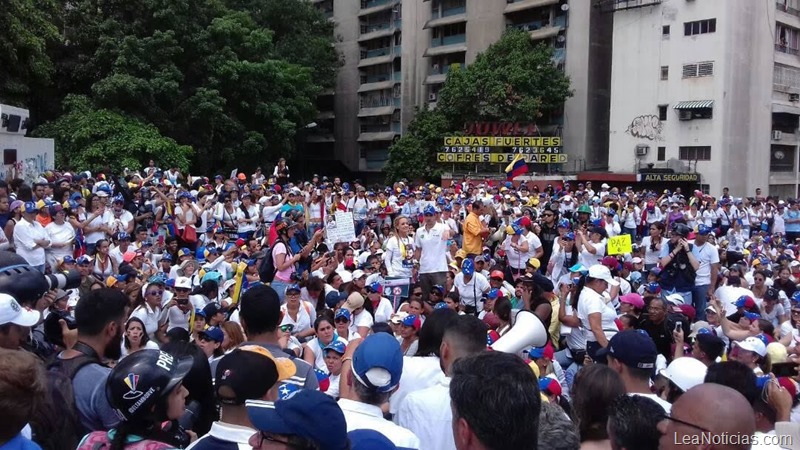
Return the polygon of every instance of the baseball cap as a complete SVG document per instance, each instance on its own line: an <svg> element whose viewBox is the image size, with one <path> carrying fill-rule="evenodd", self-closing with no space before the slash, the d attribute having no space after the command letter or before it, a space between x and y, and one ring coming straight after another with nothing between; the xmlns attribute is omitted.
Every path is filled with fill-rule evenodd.
<svg viewBox="0 0 800 450"><path fill-rule="evenodd" d="M348 296L346 301L343 306L345 308L352 312L359 308L363 307L364 303L364 299L362 295L357 292L353 292Z"/></svg>
<svg viewBox="0 0 800 450"><path fill-rule="evenodd" d="M343 292L336 291L332 291L325 295L325 301L326 305L330 308L334 308L341 302L347 299L347 294Z"/></svg>
<svg viewBox="0 0 800 450"><path fill-rule="evenodd" d="M744 295L738 298L735 304L736 308L743 308L748 309L752 308L756 306L755 302L750 296Z"/></svg>
<svg viewBox="0 0 800 450"><path fill-rule="evenodd" d="M191 289L191 282L189 278L185 277L178 277L175 281L175 285L173 286L177 289Z"/></svg>
<svg viewBox="0 0 800 450"><path fill-rule="evenodd" d="M685 392L692 388L704 382L707 370L707 366L697 359L690 357L680 357L672 361L666 368L661 370L659 374L671 381L679 388Z"/></svg>
<svg viewBox="0 0 800 450"><path fill-rule="evenodd" d="M192 256L192 253L190 249L184 247L179 249L177 255L178 253L178 257L191 256Z"/></svg>
<svg viewBox="0 0 800 450"><path fill-rule="evenodd" d="M661 292L661 288L658 282L650 282L645 285L645 290L650 293L657 294Z"/></svg>
<svg viewBox="0 0 800 450"><path fill-rule="evenodd" d="M344 308L341 308L336 311L334 318L335 321L341 318L345 318L349 322L351 318L351 313L348 309Z"/></svg>
<svg viewBox="0 0 800 450"><path fill-rule="evenodd" d="M38 211L38 207L37 209L36 203L31 201L32 202L25 202L24 205L24 212L29 213L37 213Z"/></svg>
<svg viewBox="0 0 800 450"><path fill-rule="evenodd" d="M555 379L547 376L539 379L539 388L541 392L549 392L551 395L558 396L562 395L562 389L560 383Z"/></svg>
<svg viewBox="0 0 800 450"><path fill-rule="evenodd" d="M297 284L289 284L285 289L285 293L287 294L291 291L295 291L299 293L301 290L300 286Z"/></svg>
<svg viewBox="0 0 800 450"><path fill-rule="evenodd" d="M386 333L379 333L366 337L353 354L352 371L356 379L363 385L369 388L385 393L391 392L399 383L403 368L403 355L398 341L392 336Z"/></svg>
<svg viewBox="0 0 800 450"><path fill-rule="evenodd" d="M680 294L674 293L665 296L665 300L670 303L676 306L679 306L684 304L684 300L682 296Z"/></svg>
<svg viewBox="0 0 800 450"><path fill-rule="evenodd" d="M202 310L206 317L211 317L221 312L223 313L227 312L227 308L222 307L219 303L211 302L205 306Z"/></svg>
<svg viewBox="0 0 800 450"><path fill-rule="evenodd" d="M530 349L529 354L530 359L533 360L541 358L544 358L549 360L553 360L554 356L554 351L551 345L546 345L542 347L534 347Z"/></svg>
<svg viewBox="0 0 800 450"><path fill-rule="evenodd" d="M296 368L293 362L287 358L274 358L270 352L263 347L256 345L249 345L238 348L227 354L217 363L215 378L215 386L219 400L222 404L243 405L248 400L255 400L263 398L271 387L280 380L287 379L295 374Z"/></svg>
<svg viewBox="0 0 800 450"><path fill-rule="evenodd" d="M411 314L407 316L401 321L402 325L412 327L418 330L420 329L422 324L421 320L418 316L414 314Z"/></svg>
<svg viewBox="0 0 800 450"><path fill-rule="evenodd" d="M341 355L345 354L346 348L346 347L345 343L339 340L334 340L322 350L325 352L329 350L335 351Z"/></svg>
<svg viewBox="0 0 800 450"><path fill-rule="evenodd" d="M710 326L708 322L704 321L698 321L696 322L691 324L691 332L689 335L690 339L695 337L699 334L702 329L710 330Z"/></svg>
<svg viewBox="0 0 800 450"><path fill-rule="evenodd" d="M638 330L629 330L618 333L611 338L606 349L607 355L611 356L630 367L644 369L654 369L656 360L658 353L654 342L645 332Z"/></svg>
<svg viewBox="0 0 800 450"><path fill-rule="evenodd" d="M382 285L378 282L373 282L365 287L367 293L382 293Z"/></svg>
<svg viewBox="0 0 800 450"><path fill-rule="evenodd" d="M503 272L499 270L495 270L490 273L490 278L495 279L504 279L505 277Z"/></svg>
<svg viewBox="0 0 800 450"><path fill-rule="evenodd" d="M371 429L359 429L348 432L348 437L350 441L350 450L398 450L397 446L385 436L379 432Z"/></svg>
<svg viewBox="0 0 800 450"><path fill-rule="evenodd" d="M751 336L742 341L737 341L733 343L742 349L753 352L757 354L763 358L766 354L766 346L762 340L753 336Z"/></svg>
<svg viewBox="0 0 800 450"><path fill-rule="evenodd" d="M199 337L202 338L220 343L224 340L224 334L221 328L217 327L211 327L199 333Z"/></svg>
<svg viewBox="0 0 800 450"><path fill-rule="evenodd" d="M207 316L204 310L204 309L195 308L195 316L201 317L205 319L207 318Z"/></svg>
<svg viewBox="0 0 800 450"><path fill-rule="evenodd" d="M644 308L645 304L643 299L640 294L633 292L635 293L630 293L619 297L619 301L622 303L626 303L631 305L636 308Z"/></svg>
<svg viewBox="0 0 800 450"><path fill-rule="evenodd" d="M474 263L473 261L469 259L465 259L462 263L462 265L461 270L464 275L469 276L473 275L475 271Z"/></svg>
<svg viewBox="0 0 800 450"><path fill-rule="evenodd" d="M400 311L398 312L393 314L390 318L390 322L391 322L397 325L397 324L401 324L404 319L410 314L404 311Z"/></svg>
<svg viewBox="0 0 800 450"><path fill-rule="evenodd" d="M137 252L129 250L123 254L123 261L127 263L129 263L137 256Z"/></svg>
<svg viewBox="0 0 800 450"><path fill-rule="evenodd" d="M21 307L16 300L11 296L4 293L0 293L0 325L4 325L10 323L25 327L32 327L38 323L41 315L39 311Z"/></svg>
<svg viewBox="0 0 800 450"><path fill-rule="evenodd" d="M613 286L618 286L619 282L614 279L611 274L609 268L603 265L594 265L589 268L587 276L592 278L604 280Z"/></svg>
<svg viewBox="0 0 800 450"><path fill-rule="evenodd" d="M249 417L254 427L260 431L284 435L293 435L307 438L315 442L321 448L333 450L344 450L348 448L347 425L343 413L334 399L321 391L304 389L292 393L286 397L273 402L268 402L257 400L247 400L246 405Z"/></svg>
<svg viewBox="0 0 800 450"><path fill-rule="evenodd" d="M353 280L357 280L368 275L363 270L359 269L357 269L352 273Z"/></svg>
<svg viewBox="0 0 800 450"><path fill-rule="evenodd" d="M342 285L353 281L353 276L351 272L346 270L342 270L335 272L341 277L342 281Z"/></svg>

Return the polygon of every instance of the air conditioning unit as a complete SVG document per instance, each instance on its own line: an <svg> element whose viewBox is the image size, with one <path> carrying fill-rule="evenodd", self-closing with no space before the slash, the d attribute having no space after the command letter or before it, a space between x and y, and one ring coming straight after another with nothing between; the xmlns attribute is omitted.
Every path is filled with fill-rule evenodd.
<svg viewBox="0 0 800 450"><path fill-rule="evenodd" d="M435 93L430 93L428 97L428 101L431 102L436 102L437 100L437 94Z"/></svg>
<svg viewBox="0 0 800 450"><path fill-rule="evenodd" d="M679 120L684 121L692 120L692 111L687 109L688 110L679 110Z"/></svg>
<svg viewBox="0 0 800 450"><path fill-rule="evenodd" d="M772 133L772 140L781 140L782 138L782 131L778 130L773 130Z"/></svg>
<svg viewBox="0 0 800 450"><path fill-rule="evenodd" d="M26 135L29 121L29 111L26 109L0 104L0 133L9 134Z"/></svg>
<svg viewBox="0 0 800 450"><path fill-rule="evenodd" d="M643 156L647 155L649 148L649 146L645 145L636 145L635 150L636 156Z"/></svg>
<svg viewBox="0 0 800 450"><path fill-rule="evenodd" d="M789 101L792 102L796 102L800 101L800 93L790 93L789 96Z"/></svg>

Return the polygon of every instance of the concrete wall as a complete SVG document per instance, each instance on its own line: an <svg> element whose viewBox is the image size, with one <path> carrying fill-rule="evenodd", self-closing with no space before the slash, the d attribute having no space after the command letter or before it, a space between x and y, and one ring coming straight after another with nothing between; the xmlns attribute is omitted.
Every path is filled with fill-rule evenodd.
<svg viewBox="0 0 800 450"><path fill-rule="evenodd" d="M334 2L334 15L336 26L335 32L338 42L336 47L344 59L344 63L338 72L335 97L335 112L336 116L335 127L335 148L336 158L352 170L357 170L359 162L359 148L357 142L359 131L359 127L357 119L359 104L357 91L360 84L358 65L360 58L360 49L357 40L359 36L360 28L358 14L360 7L360 1L356 0L343 1L339 0Z"/></svg>

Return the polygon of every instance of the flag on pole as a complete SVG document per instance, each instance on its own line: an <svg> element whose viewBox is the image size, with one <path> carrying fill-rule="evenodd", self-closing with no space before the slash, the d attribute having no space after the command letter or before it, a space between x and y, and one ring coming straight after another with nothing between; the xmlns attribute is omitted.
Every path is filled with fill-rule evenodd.
<svg viewBox="0 0 800 450"><path fill-rule="evenodd" d="M526 163L522 154L517 154L514 158L505 169L507 176L507 180L512 180L516 177L528 173L528 167Z"/></svg>

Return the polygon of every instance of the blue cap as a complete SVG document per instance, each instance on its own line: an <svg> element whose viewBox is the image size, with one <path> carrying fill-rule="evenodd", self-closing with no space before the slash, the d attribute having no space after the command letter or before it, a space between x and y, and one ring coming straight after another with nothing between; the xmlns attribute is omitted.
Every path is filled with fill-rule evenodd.
<svg viewBox="0 0 800 450"><path fill-rule="evenodd" d="M267 402L256 400L247 400L246 405L249 418L254 427L260 431L282 435L295 435L310 439L321 448L335 450L344 450L348 448L347 425L342 411L334 399L322 392L316 390L302 389L274 402Z"/></svg>
<svg viewBox="0 0 800 450"><path fill-rule="evenodd" d="M544 347L534 347L529 350L529 356L531 360L540 359L538 358L543 358L544 354Z"/></svg>
<svg viewBox="0 0 800 450"><path fill-rule="evenodd" d="M224 340L224 334L221 328L217 327L211 327L198 334L200 338L206 338L206 340L211 340L220 343Z"/></svg>
<svg viewBox="0 0 800 450"><path fill-rule="evenodd" d="M656 294L660 292L661 288L658 282L650 282L645 286L645 290L648 292Z"/></svg>
<svg viewBox="0 0 800 450"><path fill-rule="evenodd" d="M701 235L706 235L710 234L713 230L712 228L707 226L703 224L698 225L698 234Z"/></svg>
<svg viewBox="0 0 800 450"><path fill-rule="evenodd" d="M63 258L63 263L71 264L76 262L76 260L71 256L68 255Z"/></svg>
<svg viewBox="0 0 800 450"><path fill-rule="evenodd" d="M348 436L350 441L350 450L398 450L397 446L385 436L379 432L371 429L359 429L348 432Z"/></svg>
<svg viewBox="0 0 800 450"><path fill-rule="evenodd" d="M647 333L640 330L629 330L618 333L611 338L606 349L607 355L611 356L628 366L641 369L654 369L658 353L657 349L654 342Z"/></svg>
<svg viewBox="0 0 800 450"><path fill-rule="evenodd" d="M430 216L432 216L436 214L436 208L431 205L427 205L423 210L423 215Z"/></svg>
<svg viewBox="0 0 800 450"><path fill-rule="evenodd" d="M289 284L285 289L285 293L287 293L290 291L297 291L298 293L302 290L301 289L298 284Z"/></svg>
<svg viewBox="0 0 800 450"><path fill-rule="evenodd" d="M172 262L172 255L169 253L163 253L161 259L161 261L165 261Z"/></svg>
<svg viewBox="0 0 800 450"><path fill-rule="evenodd" d="M413 327L418 330L421 328L421 320L418 316L414 314L411 314L402 319L401 324L405 326L412 327Z"/></svg>
<svg viewBox="0 0 800 450"><path fill-rule="evenodd" d="M565 239L573 241L575 240L575 233L573 232L567 232L569 233L564 233L566 234L562 237Z"/></svg>
<svg viewBox="0 0 800 450"><path fill-rule="evenodd" d="M25 202L24 205L24 209L26 213L37 213L38 209L35 202Z"/></svg>
<svg viewBox="0 0 800 450"><path fill-rule="evenodd" d="M343 301L347 299L347 294L342 292L336 291L328 293L325 297L325 301L326 305L330 308L335 308L339 302Z"/></svg>
<svg viewBox="0 0 800 450"><path fill-rule="evenodd" d="M124 203L124 197L120 194L117 195L112 198L112 203Z"/></svg>
<svg viewBox="0 0 800 450"><path fill-rule="evenodd" d="M433 309L436 310L440 309L444 309L448 308L448 305L444 302L437 302Z"/></svg>
<svg viewBox="0 0 800 450"><path fill-rule="evenodd" d="M172 278L168 279L167 279L165 283L167 287L174 287L175 285L176 279Z"/></svg>
<svg viewBox="0 0 800 450"><path fill-rule="evenodd" d="M204 318L207 318L206 314L204 310L197 308L199 309L195 309L195 316L200 316Z"/></svg>
<svg viewBox="0 0 800 450"><path fill-rule="evenodd" d="M201 283L209 280L214 281L218 283L221 281L222 275L221 273L215 270L213 270L208 272L201 278Z"/></svg>
<svg viewBox="0 0 800 450"><path fill-rule="evenodd" d="M473 275L475 271L475 269L474 262L470 259L465 259L462 263L462 265L461 270L464 275L469 276Z"/></svg>
<svg viewBox="0 0 800 450"><path fill-rule="evenodd" d="M78 200L82 199L82 194L79 192L74 192L69 196L69 200L78 202Z"/></svg>
<svg viewBox="0 0 800 450"><path fill-rule="evenodd" d="M381 283L377 282L374 282L366 286L367 292L370 293L381 293L382 291L382 287Z"/></svg>
<svg viewBox="0 0 800 450"><path fill-rule="evenodd" d="M403 368L403 354L398 341L392 336L386 333L379 333L371 335L364 339L353 354L352 367L353 376L363 385L379 392L387 393L392 391L399 383Z"/></svg>
<svg viewBox="0 0 800 450"><path fill-rule="evenodd" d="M658 267L654 267L649 270L649 274L653 274L654 275L659 276L661 272L661 268Z"/></svg>
<svg viewBox="0 0 800 450"><path fill-rule="evenodd" d="M583 264L579 263L576 264L569 268L569 271L575 273L584 273L588 272L588 270Z"/></svg>
<svg viewBox="0 0 800 450"><path fill-rule="evenodd" d="M350 321L351 317L351 313L348 309L344 308L341 308L336 311L334 318L334 320L338 320L340 318L344 318L348 320L346 321Z"/></svg>
<svg viewBox="0 0 800 450"><path fill-rule="evenodd" d="M183 247L178 250L178 256L180 257L187 256L191 256L192 254L191 250L189 248Z"/></svg>
<svg viewBox="0 0 800 450"><path fill-rule="evenodd" d="M511 226L513 231L515 235L519 235L523 234L525 230L524 229L518 222L519 221L515 221Z"/></svg>
<svg viewBox="0 0 800 450"><path fill-rule="evenodd" d="M558 223L557 227L560 228L571 228L570 220L563 218L559 220Z"/></svg>
<svg viewBox="0 0 800 450"><path fill-rule="evenodd" d="M761 315L757 313L753 313L746 311L745 310L744 315L747 319L751 321L760 319L761 317Z"/></svg>
<svg viewBox="0 0 800 450"><path fill-rule="evenodd" d="M493 300L495 300L503 295L501 290L496 288L491 288L486 294L486 298Z"/></svg>
<svg viewBox="0 0 800 450"><path fill-rule="evenodd" d="M345 353L346 349L346 345L341 341L337 340L333 340L331 343L324 348L325 351L330 350L332 350L342 355Z"/></svg>
<svg viewBox="0 0 800 450"><path fill-rule="evenodd" d="M130 235L126 232L123 231L116 233L115 238L117 240L126 240L130 241Z"/></svg>
<svg viewBox="0 0 800 450"><path fill-rule="evenodd" d="M800 302L800 290L793 292L791 299L794 302Z"/></svg>

